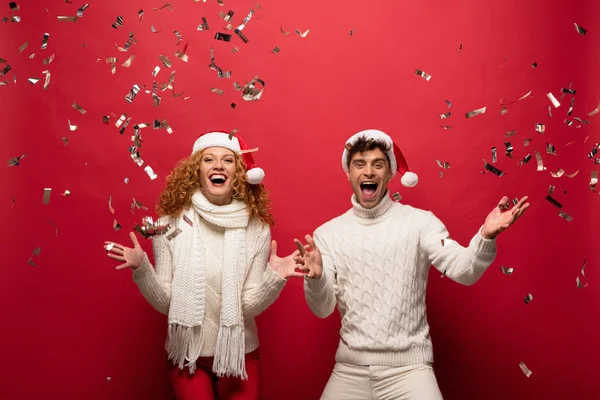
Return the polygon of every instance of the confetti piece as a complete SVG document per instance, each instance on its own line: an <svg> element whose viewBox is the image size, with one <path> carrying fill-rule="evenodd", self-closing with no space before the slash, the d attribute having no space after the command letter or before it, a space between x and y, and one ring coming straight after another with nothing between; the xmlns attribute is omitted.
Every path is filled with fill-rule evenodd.
<svg viewBox="0 0 600 400"><path fill-rule="evenodd" d="M11 11L15 11L19 10L19 6L15 3L17 2L9 2L9 6L11 10Z"/></svg>
<svg viewBox="0 0 600 400"><path fill-rule="evenodd" d="M492 158L492 163L496 163L497 161L497 149L495 146L491 148Z"/></svg>
<svg viewBox="0 0 600 400"><path fill-rule="evenodd" d="M61 194L65 197L66 197L70 196L71 192L69 190L65 190L63 194Z"/></svg>
<svg viewBox="0 0 600 400"><path fill-rule="evenodd" d="M189 56L185 54L185 53L181 51L177 51L174 55L182 60L182 61L187 62L188 62L189 58Z"/></svg>
<svg viewBox="0 0 600 400"><path fill-rule="evenodd" d="M219 95L221 95L225 92L223 90L215 88L213 88L212 87L211 92L215 93Z"/></svg>
<svg viewBox="0 0 600 400"><path fill-rule="evenodd" d="M514 149L513 148L512 144L510 142L506 142L504 143L505 147L505 155L512 158L512 153Z"/></svg>
<svg viewBox="0 0 600 400"><path fill-rule="evenodd" d="M600 112L600 102L599 105L593 110L588 113L588 116L592 116L598 114L596 113Z"/></svg>
<svg viewBox="0 0 600 400"><path fill-rule="evenodd" d="M286 36L290 34L290 32L288 31L284 31L283 27L281 25L280 30L280 31L283 35L287 35Z"/></svg>
<svg viewBox="0 0 600 400"><path fill-rule="evenodd" d="M28 41L27 41L21 45L18 50L19 50L19 53L21 53L26 49L28 45Z"/></svg>
<svg viewBox="0 0 600 400"><path fill-rule="evenodd" d="M443 162L439 160L436 160L437 163L440 168L446 169L450 168L450 166L449 162Z"/></svg>
<svg viewBox="0 0 600 400"><path fill-rule="evenodd" d="M245 101L256 101L261 98L264 91L265 82L257 77L256 75L252 80L248 81L244 86L243 90L242 97ZM260 88L257 87L256 83L260 83Z"/></svg>
<svg viewBox="0 0 600 400"><path fill-rule="evenodd" d="M115 127L119 128L127 118L127 114L125 113L123 114L122 114L120 118L116 121L115 126Z"/></svg>
<svg viewBox="0 0 600 400"><path fill-rule="evenodd" d="M396 192L392 195L392 199L396 202L400 202L401 201L403 197L397 192Z"/></svg>
<svg viewBox="0 0 600 400"><path fill-rule="evenodd" d="M439 114L440 119L445 119L450 117L451 116L451 112L448 112L444 114Z"/></svg>
<svg viewBox="0 0 600 400"><path fill-rule="evenodd" d="M83 115L84 115L88 112L84 108L80 106L76 103L73 103L72 106L74 108L78 111Z"/></svg>
<svg viewBox="0 0 600 400"><path fill-rule="evenodd" d="M58 237L59 237L59 229L55 223L50 220L47 221L55 228L55 236Z"/></svg>
<svg viewBox="0 0 600 400"><path fill-rule="evenodd" d="M44 189L43 200L43 204L49 204L51 195L51 188L46 188Z"/></svg>
<svg viewBox="0 0 600 400"><path fill-rule="evenodd" d="M134 229L139 233L146 238L148 238L166 233L170 228L170 224L164 224L159 221L154 221L152 217L148 216L143 217L141 225L137 223Z"/></svg>
<svg viewBox="0 0 600 400"><path fill-rule="evenodd" d="M75 131L79 128L77 127L79 126L71 124L70 120L68 120L69 130L71 131Z"/></svg>
<svg viewBox="0 0 600 400"><path fill-rule="evenodd" d="M152 76L155 77L156 77L161 68L158 66L156 66L152 72Z"/></svg>
<svg viewBox="0 0 600 400"><path fill-rule="evenodd" d="M301 37L304 38L307 36L310 31L311 30L306 30L306 31L302 33L301 31L297 30L295 30L295 33Z"/></svg>
<svg viewBox="0 0 600 400"><path fill-rule="evenodd" d="M230 106L232 109L235 109L237 105L235 103L231 103Z"/></svg>
<svg viewBox="0 0 600 400"><path fill-rule="evenodd" d="M176 30L173 33L175 34L178 40L176 44L176 46L180 44L182 40L182 36L180 32Z"/></svg>
<svg viewBox="0 0 600 400"><path fill-rule="evenodd" d="M38 257L41 251L41 247L37 247L33 250L32 254L29 259L28 262L31 266L35 267L37 266L36 263L33 262L33 256Z"/></svg>
<svg viewBox="0 0 600 400"><path fill-rule="evenodd" d="M65 22L74 22L74 23L78 22L78 17L76 16L57 16L58 21Z"/></svg>
<svg viewBox="0 0 600 400"><path fill-rule="evenodd" d="M166 239L170 241L171 240L180 234L183 231L179 228L176 228L173 232L166 236Z"/></svg>
<svg viewBox="0 0 600 400"><path fill-rule="evenodd" d="M83 13L89 6L89 4L86 4L82 6L77 10L77 16L79 17L83 17Z"/></svg>
<svg viewBox="0 0 600 400"><path fill-rule="evenodd" d="M516 135L516 130L513 130L506 132L505 137L511 137Z"/></svg>
<svg viewBox="0 0 600 400"><path fill-rule="evenodd" d="M586 36L585 35L587 32L588 31L584 28L580 26L576 23L574 23L576 31L582 36Z"/></svg>
<svg viewBox="0 0 600 400"><path fill-rule="evenodd" d="M429 81L431 79L431 75L427 74L426 72L419 69L416 69L415 74L421 77L427 81Z"/></svg>
<svg viewBox="0 0 600 400"><path fill-rule="evenodd" d="M596 186L598 182L598 171L591 171L591 177L589 187L590 185L590 191L594 192L596 190Z"/></svg>
<svg viewBox="0 0 600 400"><path fill-rule="evenodd" d="M228 138L230 140L232 140L233 136L238 132L240 131L237 129L233 129L230 133L229 131Z"/></svg>
<svg viewBox="0 0 600 400"><path fill-rule="evenodd" d="M552 109L551 107L553 106L549 105L548 106L548 114L551 119L552 117Z"/></svg>
<svg viewBox="0 0 600 400"><path fill-rule="evenodd" d="M54 52L51 56L44 59L43 58L42 64L45 65L49 64L54 60L55 56Z"/></svg>
<svg viewBox="0 0 600 400"><path fill-rule="evenodd" d="M546 95L556 109L557 108L560 106L560 103L555 97L552 93L549 93Z"/></svg>
<svg viewBox="0 0 600 400"><path fill-rule="evenodd" d="M536 62L532 63L532 68L535 68L533 69L537 68L538 64L539 63Z"/></svg>
<svg viewBox="0 0 600 400"><path fill-rule="evenodd" d="M158 8L154 8L153 10L156 11L161 10L167 8L172 12L173 12L173 8L171 3L165 3L162 7Z"/></svg>
<svg viewBox="0 0 600 400"><path fill-rule="evenodd" d="M525 376L529 378L532 374L532 371L526 366L524 362L520 362L519 365L519 366L525 375Z"/></svg>
<svg viewBox="0 0 600 400"><path fill-rule="evenodd" d="M562 208L563 207L561 203L554 199L552 196L548 195L547 194L546 198L549 202L558 208Z"/></svg>
<svg viewBox="0 0 600 400"><path fill-rule="evenodd" d="M184 214L183 216L183 220L187 223L192 227L193 227L193 223L189 218L188 216Z"/></svg>
<svg viewBox="0 0 600 400"><path fill-rule="evenodd" d="M122 63L122 66L128 68L132 65L131 64L135 58L136 57L135 55L131 55L126 61Z"/></svg>
<svg viewBox="0 0 600 400"><path fill-rule="evenodd" d="M452 128L451 126L447 125L445 126L439 126L442 128L446 130L451 130Z"/></svg>
<svg viewBox="0 0 600 400"><path fill-rule="evenodd" d="M109 210L114 216L115 212L115 211L113 207L112 206L112 196L109 196L108 204Z"/></svg>
<svg viewBox="0 0 600 400"><path fill-rule="evenodd" d="M488 107L484 107L466 113L465 116L467 119L475 116L480 115L486 112L486 108Z"/></svg>
<svg viewBox="0 0 600 400"><path fill-rule="evenodd" d="M159 58L163 63L164 66L168 68L171 68L172 66L172 62L166 56L160 55Z"/></svg>
<svg viewBox="0 0 600 400"><path fill-rule="evenodd" d="M207 21L205 17L202 17L202 24L198 25L197 30L198 31L208 31L209 29L209 27Z"/></svg>
<svg viewBox="0 0 600 400"><path fill-rule="evenodd" d="M50 34L45 32L42 40L41 49L46 49L47 47L48 41Z"/></svg>
<svg viewBox="0 0 600 400"><path fill-rule="evenodd" d="M273 48L272 53L274 54L278 54L280 52L280 48L276 46L276 47Z"/></svg>
<svg viewBox="0 0 600 400"><path fill-rule="evenodd" d="M11 208L13 208L16 203L16 201L14 197L15 196L11 196L12 200Z"/></svg>
<svg viewBox="0 0 600 400"><path fill-rule="evenodd" d="M116 19L116 20L112 25L113 28L116 29L123 25L123 18L121 16L117 16Z"/></svg>
<svg viewBox="0 0 600 400"><path fill-rule="evenodd" d="M236 28L235 32L237 35L237 33L242 31L248 23L254 14L254 10L251 9L248 14L244 19L240 25Z"/></svg>
<svg viewBox="0 0 600 400"><path fill-rule="evenodd" d="M217 32L214 37L214 39L222 41L229 42L231 39L231 35Z"/></svg>
<svg viewBox="0 0 600 400"><path fill-rule="evenodd" d="M129 93L125 96L125 100L129 103L132 103L140 89L140 86L136 84L135 83Z"/></svg>
<svg viewBox="0 0 600 400"><path fill-rule="evenodd" d="M108 382L109 381L111 380L111 379L110 375L109 377L106 378Z"/></svg>
<svg viewBox="0 0 600 400"><path fill-rule="evenodd" d="M449 100L445 100L445 104L446 103L448 108L451 108L451 104L452 105L450 101Z"/></svg>
<svg viewBox="0 0 600 400"><path fill-rule="evenodd" d="M524 139L524 147L528 147L532 140L532 138L527 138L529 139Z"/></svg>
<svg viewBox="0 0 600 400"><path fill-rule="evenodd" d="M576 284L577 288L584 288L588 286L588 280L586 276L584 271L586 264L587 260L586 259L584 260L580 273L580 277L579 274L576 278Z"/></svg>
<svg viewBox="0 0 600 400"><path fill-rule="evenodd" d="M534 298L532 294L528 293L530 294L527 294L524 298L524 300L525 304L529 304Z"/></svg>
<svg viewBox="0 0 600 400"><path fill-rule="evenodd" d="M147 209L149 208L145 206L140 202L133 198L133 201L131 205L130 210L133 213L131 214L135 214L135 210L137 209L137 210L141 209L145 211L149 210Z"/></svg>
<svg viewBox="0 0 600 400"><path fill-rule="evenodd" d="M537 163L537 171L543 171L547 168L544 167L542 158L540 152L536 151L534 151Z"/></svg>
<svg viewBox="0 0 600 400"><path fill-rule="evenodd" d="M547 155L548 154L553 155L557 155L555 148L555 146L550 143L547 143L546 148Z"/></svg>
<svg viewBox="0 0 600 400"><path fill-rule="evenodd" d="M116 219L114 219L113 222L113 228L116 232L117 231L121 229L121 225L118 223Z"/></svg>
<svg viewBox="0 0 600 400"><path fill-rule="evenodd" d="M520 161L520 166L524 165L525 164L530 161L532 157L530 153L526 155L523 160Z"/></svg>
<svg viewBox="0 0 600 400"><path fill-rule="evenodd" d="M460 53L462 51L463 47L462 43L461 45L460 43L459 46L458 52Z"/></svg>
<svg viewBox="0 0 600 400"><path fill-rule="evenodd" d="M145 167L144 170L148 175L152 181L158 177L158 175L156 175L151 167L149 165Z"/></svg>
<svg viewBox="0 0 600 400"><path fill-rule="evenodd" d="M568 222L570 222L574 219L571 216L563 211L560 211L558 215L562 218L566 220Z"/></svg>
<svg viewBox="0 0 600 400"><path fill-rule="evenodd" d="M226 13L225 14L222 10L219 14L220 17L226 22L230 22L234 14L234 10L230 10Z"/></svg>
<svg viewBox="0 0 600 400"><path fill-rule="evenodd" d="M485 170L489 171L493 173L499 177L503 176L504 174L502 171L495 167L487 163L484 158L484 166Z"/></svg>
<svg viewBox="0 0 600 400"><path fill-rule="evenodd" d="M38 82L43 78L28 78L28 80L30 83L35 85Z"/></svg>
<svg viewBox="0 0 600 400"><path fill-rule="evenodd" d="M508 108L506 107L502 107L500 110L500 114L503 115L504 115L508 113Z"/></svg>
<svg viewBox="0 0 600 400"><path fill-rule="evenodd" d="M172 134L173 132L173 131L166 119L161 122L161 127L166 130L168 134Z"/></svg>
<svg viewBox="0 0 600 400"><path fill-rule="evenodd" d="M513 268L507 268L503 266L501 266L501 270L504 275L512 275L512 274L514 270Z"/></svg>
<svg viewBox="0 0 600 400"><path fill-rule="evenodd" d="M535 130L541 134L544 134L545 130L545 125L541 123L536 123L535 128Z"/></svg>
<svg viewBox="0 0 600 400"><path fill-rule="evenodd" d="M143 18L144 13L143 9L140 9L138 12L138 20L141 22Z"/></svg>
<svg viewBox="0 0 600 400"><path fill-rule="evenodd" d="M8 167L15 166L19 166L20 164L20 160L24 158L26 155L26 153L18 157L8 159Z"/></svg>
<svg viewBox="0 0 600 400"><path fill-rule="evenodd" d="M62 137L62 139L65 147L68 143L68 138L66 137Z"/></svg>

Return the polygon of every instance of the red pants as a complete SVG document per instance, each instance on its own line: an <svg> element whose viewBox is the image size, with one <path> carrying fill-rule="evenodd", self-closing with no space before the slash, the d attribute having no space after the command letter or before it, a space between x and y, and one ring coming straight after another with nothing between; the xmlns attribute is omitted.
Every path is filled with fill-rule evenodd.
<svg viewBox="0 0 600 400"><path fill-rule="evenodd" d="M169 361L170 367L170 376L171 382L178 400L257 400L259 397L259 356L258 349L250 353L247 353L245 358L246 370L248 376L248 380L243 380L233 377L228 377L218 378L212 371L213 357L200 357L197 361L197 368L194 374L190 374L188 367L181 370Z"/></svg>

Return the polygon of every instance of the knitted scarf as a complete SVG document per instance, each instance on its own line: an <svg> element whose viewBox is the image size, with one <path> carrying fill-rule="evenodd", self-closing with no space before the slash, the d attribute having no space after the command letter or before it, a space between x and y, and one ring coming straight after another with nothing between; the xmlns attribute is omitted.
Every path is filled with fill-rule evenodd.
<svg viewBox="0 0 600 400"><path fill-rule="evenodd" d="M200 354L202 346L202 325L205 312L205 245L197 227L201 218L214 225L225 228L224 239L224 252L222 264L222 281L220 325L214 357L213 370L218 376L233 376L247 379L245 368L245 338L239 286L242 282L246 264L246 230L249 220L248 207L241 201L234 199L230 205L220 206L212 204L198 191L192 197L193 212L188 215L194 227L189 235L181 235L181 246L174 260L175 271L172 282L172 294L168 318L169 325L166 347L170 359L181 368L189 367L191 374L195 371L196 361Z"/></svg>

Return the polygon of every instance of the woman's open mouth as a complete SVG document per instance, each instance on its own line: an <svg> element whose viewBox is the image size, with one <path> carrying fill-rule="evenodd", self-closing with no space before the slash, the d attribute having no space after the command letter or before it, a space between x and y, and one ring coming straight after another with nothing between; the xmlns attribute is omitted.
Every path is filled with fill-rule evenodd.
<svg viewBox="0 0 600 400"><path fill-rule="evenodd" d="M227 179L227 177L223 174L211 174L209 177L210 182L214 185L212 186L223 186L225 183Z"/></svg>

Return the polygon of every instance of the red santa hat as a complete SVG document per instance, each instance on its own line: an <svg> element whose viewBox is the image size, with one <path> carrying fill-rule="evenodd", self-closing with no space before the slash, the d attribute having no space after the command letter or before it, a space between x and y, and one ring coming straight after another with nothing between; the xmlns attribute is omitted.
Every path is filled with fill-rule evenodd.
<svg viewBox="0 0 600 400"><path fill-rule="evenodd" d="M392 176L395 176L397 172L400 176L402 185L406 187L413 187L417 185L418 181L418 176L414 173L409 171L407 163L400 149L387 134L379 130L369 129L357 133L351 137L346 142L346 147L352 146L359 137L363 137L367 139L378 140L385 142L388 146L389 150L387 152L391 166ZM342 157L342 165L345 172L349 173L348 162L348 152L345 147Z"/></svg>
<svg viewBox="0 0 600 400"><path fill-rule="evenodd" d="M230 134L222 131L214 131L202 134L194 143L192 154L210 147L221 147L226 148L240 155L247 169L247 173L246 174L248 183L254 185L260 184L264 178L265 174L264 170L256 166L246 143L240 136L230 136Z"/></svg>

